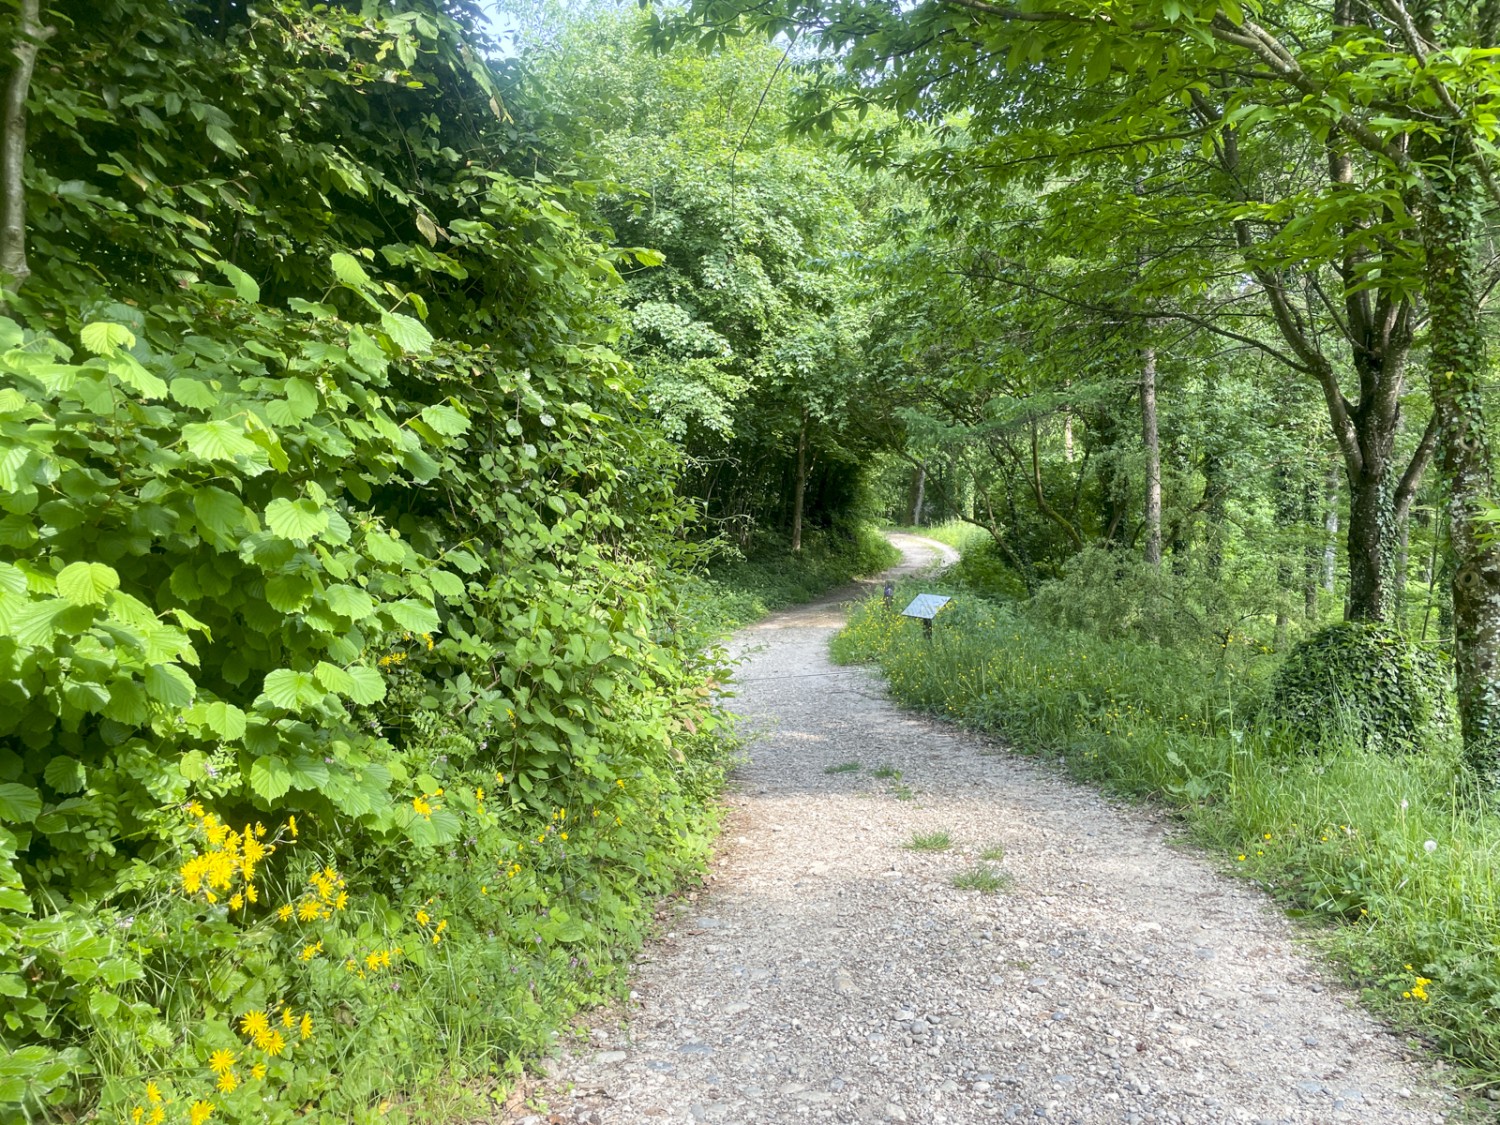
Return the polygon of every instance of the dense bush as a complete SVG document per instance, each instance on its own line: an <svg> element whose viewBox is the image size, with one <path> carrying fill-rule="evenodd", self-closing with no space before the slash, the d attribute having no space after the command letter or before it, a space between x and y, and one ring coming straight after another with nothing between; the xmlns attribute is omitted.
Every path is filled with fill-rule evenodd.
<svg viewBox="0 0 1500 1125"><path fill-rule="evenodd" d="M1382 752L1409 752L1434 745L1453 734L1451 671L1438 653L1415 644L1393 628L1371 623L1344 622L1330 625L1292 648L1276 673L1267 706L1268 719L1283 724L1307 749L1354 743Z"/></svg>
<svg viewBox="0 0 1500 1125"><path fill-rule="evenodd" d="M633 403L634 376L617 355L616 257L578 215L587 190L508 174L531 138L499 102L498 75L465 40L479 19L469 5L203 5L165 0L63 1L37 78L29 188L37 270L0 326L0 1120L100 1113L117 1120L367 1120L464 1077L498 1074L545 1045L576 1005L608 994L650 918L650 900L703 858L720 756L711 664L674 629L687 511L674 494L678 457Z"/></svg>

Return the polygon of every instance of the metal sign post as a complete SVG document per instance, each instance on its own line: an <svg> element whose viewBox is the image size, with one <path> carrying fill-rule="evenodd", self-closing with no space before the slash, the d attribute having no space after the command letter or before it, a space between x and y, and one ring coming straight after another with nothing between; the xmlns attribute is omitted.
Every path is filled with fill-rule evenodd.
<svg viewBox="0 0 1500 1125"><path fill-rule="evenodd" d="M920 594L910 602L902 612L902 616L922 620L925 635L930 642L933 634L933 620L937 614L951 599L946 596L927 594Z"/></svg>

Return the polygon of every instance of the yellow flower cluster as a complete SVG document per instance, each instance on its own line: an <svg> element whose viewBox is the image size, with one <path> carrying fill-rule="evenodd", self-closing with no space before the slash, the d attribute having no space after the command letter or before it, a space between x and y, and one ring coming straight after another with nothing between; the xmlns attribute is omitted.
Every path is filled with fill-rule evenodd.
<svg viewBox="0 0 1500 1125"><path fill-rule="evenodd" d="M157 1082L151 1081L145 1085L145 1104L137 1104L130 1114L132 1125L161 1125L165 1117L162 1095ZM146 1106L150 1106L149 1113Z"/></svg>
<svg viewBox="0 0 1500 1125"><path fill-rule="evenodd" d="M443 795L445 791L441 786L433 793L423 794L412 799L412 804L414 811L425 819L430 820L433 812L443 807L439 804L433 804L432 799Z"/></svg>
<svg viewBox="0 0 1500 1125"><path fill-rule="evenodd" d="M231 910L239 910L258 901L259 893L254 881L257 866L276 850L274 843L266 843L267 829L263 824L245 825L243 831L236 831L194 800L188 807L188 813L197 820L197 829L202 833L207 844L205 851L192 857L179 868L184 893L190 896L201 893L209 904L217 903L222 895L229 894L228 904ZM237 881L244 885L236 890Z"/></svg>
<svg viewBox="0 0 1500 1125"><path fill-rule="evenodd" d="M1410 988L1402 993L1403 999L1425 1002L1431 999L1426 987L1433 983L1432 979L1416 975L1412 965L1407 963L1404 967L1407 972L1413 973L1414 981Z"/></svg>
<svg viewBox="0 0 1500 1125"><path fill-rule="evenodd" d="M327 866L309 876L307 891L294 903L284 904L277 909L278 921L287 922L294 918L303 923L330 919L334 913L344 911L347 907L349 897L345 887L345 880L335 868ZM308 955L304 949L303 960L310 960L315 954ZM323 951L319 942L317 952Z"/></svg>
<svg viewBox="0 0 1500 1125"><path fill-rule="evenodd" d="M446 919L436 921L435 926L431 916L426 909L420 908L415 912L415 919L426 935L430 936L433 945L441 944L444 934L448 928L448 923ZM427 903L432 904L430 898Z"/></svg>

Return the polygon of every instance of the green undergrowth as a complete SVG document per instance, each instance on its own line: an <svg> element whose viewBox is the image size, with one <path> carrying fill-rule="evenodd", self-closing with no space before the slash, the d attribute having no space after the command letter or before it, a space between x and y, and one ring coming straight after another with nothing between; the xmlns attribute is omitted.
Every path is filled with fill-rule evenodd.
<svg viewBox="0 0 1500 1125"><path fill-rule="evenodd" d="M707 639L721 635L782 608L807 602L858 577L876 574L900 562L900 553L870 524L861 522L825 530L812 530L805 534L802 552L794 556L784 536L764 535L748 554L721 558L684 584L684 624L692 635Z"/></svg>
<svg viewBox="0 0 1500 1125"><path fill-rule="evenodd" d="M834 642L835 660L878 663L898 701L972 727L1002 733L1020 752L1056 755L1077 778L1177 807L1196 838L1235 872L1259 882L1295 915L1321 922L1314 935L1363 990L1368 1003L1397 1025L1429 1039L1484 1084L1500 1082L1500 1028L1491 1017L1500 999L1500 880L1496 876L1500 818L1465 789L1456 751L1446 744L1426 754L1387 755L1349 743L1314 755L1287 730L1263 719L1262 703L1279 658L1255 642L1169 647L1058 628L1029 618L1025 607L991 602L961 592L936 621L933 639L873 599L858 607Z"/></svg>

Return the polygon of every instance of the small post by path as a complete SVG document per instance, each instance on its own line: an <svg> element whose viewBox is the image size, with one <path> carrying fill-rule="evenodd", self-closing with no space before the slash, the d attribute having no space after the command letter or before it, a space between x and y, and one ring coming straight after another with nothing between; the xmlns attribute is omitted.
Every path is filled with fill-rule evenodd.
<svg viewBox="0 0 1500 1125"><path fill-rule="evenodd" d="M888 581L884 586L883 595L885 608L888 610L893 609L894 584Z"/></svg>

